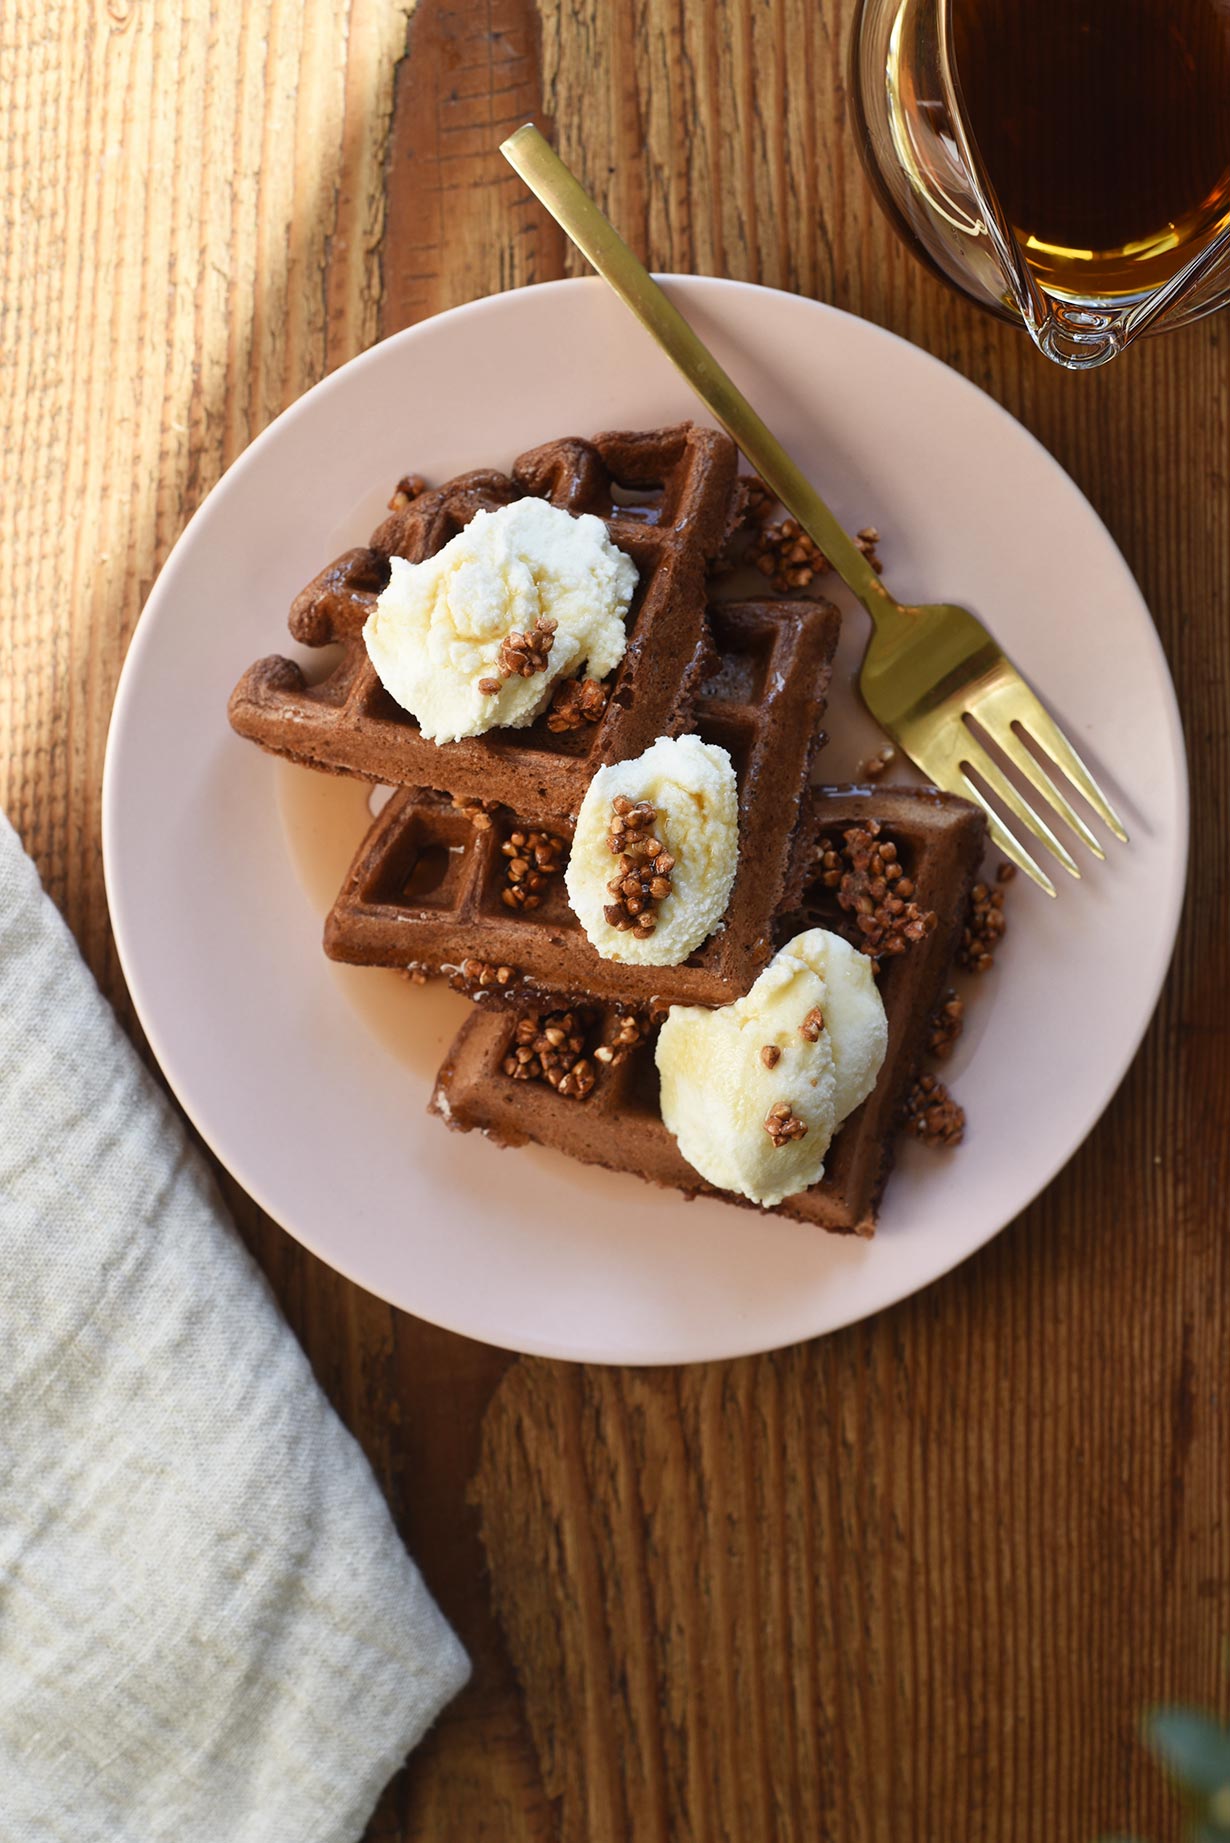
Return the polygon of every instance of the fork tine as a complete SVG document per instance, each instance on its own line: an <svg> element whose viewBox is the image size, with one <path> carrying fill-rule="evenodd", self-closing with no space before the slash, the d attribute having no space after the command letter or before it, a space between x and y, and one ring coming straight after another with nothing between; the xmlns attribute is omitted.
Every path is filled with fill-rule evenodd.
<svg viewBox="0 0 1230 1843"><path fill-rule="evenodd" d="M1074 858L1008 779L967 727L954 750L955 758L961 769L973 769L986 784L992 793L1030 833L1045 845L1071 875L1079 879L1080 871Z"/></svg>
<svg viewBox="0 0 1230 1843"><path fill-rule="evenodd" d="M1054 884L1018 842L980 791L964 779L960 791L965 798L974 800L986 813L990 838L996 847L1048 895L1055 899L1057 894Z"/></svg>
<svg viewBox="0 0 1230 1843"><path fill-rule="evenodd" d="M945 763L932 765L920 760L920 764L938 786L978 805L987 819L989 835L996 847L1049 896L1056 897L1055 886L1008 829L981 789L967 778L958 765Z"/></svg>
<svg viewBox="0 0 1230 1843"><path fill-rule="evenodd" d="M1129 843L1129 835L1121 820L1076 751L1038 698L1022 681L1014 712L1015 718L1060 768L1072 784L1120 841Z"/></svg>
<svg viewBox="0 0 1230 1843"><path fill-rule="evenodd" d="M1026 778L1097 859L1104 860L1105 852L1092 831L1076 812L1050 776L1012 728L1003 725L992 730L980 716L979 721L995 745L1010 761L1020 774Z"/></svg>

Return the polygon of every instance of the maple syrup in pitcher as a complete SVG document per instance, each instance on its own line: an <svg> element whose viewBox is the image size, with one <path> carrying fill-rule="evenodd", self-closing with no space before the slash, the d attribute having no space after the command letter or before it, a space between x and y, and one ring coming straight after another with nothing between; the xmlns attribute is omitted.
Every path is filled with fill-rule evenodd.
<svg viewBox="0 0 1230 1843"><path fill-rule="evenodd" d="M955 72L969 125L991 184L1035 275L1052 292L1088 297L1138 296L1165 283L1230 224L1230 0L951 0Z"/></svg>
<svg viewBox="0 0 1230 1843"><path fill-rule="evenodd" d="M857 0L851 40L851 87L860 152L885 210L912 249L975 301L1023 324L1040 350L1063 366L1082 370L1110 361L1141 333L1179 324L1230 301L1230 0Z"/></svg>

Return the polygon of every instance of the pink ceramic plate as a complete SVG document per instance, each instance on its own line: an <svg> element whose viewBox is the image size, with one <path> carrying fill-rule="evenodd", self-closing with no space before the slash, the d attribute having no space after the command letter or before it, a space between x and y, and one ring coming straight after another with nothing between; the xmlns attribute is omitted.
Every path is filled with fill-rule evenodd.
<svg viewBox="0 0 1230 1843"><path fill-rule="evenodd" d="M336 551L366 538L398 476L500 464L553 435L659 424L698 413L687 390L600 281L564 282L490 298L398 335L332 375L273 424L232 468L184 533L149 599L127 661L112 721L104 795L105 873L119 950L142 1024L176 1094L209 1145L268 1212L326 1261L404 1309L481 1340L561 1357L632 1364L715 1358L781 1345L838 1327L906 1296L980 1247L1038 1194L1095 1125L1139 1044L1170 957L1184 884L1188 790L1172 683L1148 612L1105 527L1057 463L992 400L929 356L876 328L810 301L733 282L676 277L669 289L849 526L877 523L891 586L908 599L951 598L981 612L1087 753L1127 819L1134 840L1051 902L1018 879L1011 892L1011 935L977 996L950 1080L970 1113L966 1145L950 1156L906 1146L871 1245L824 1237L787 1221L669 1195L535 1151L510 1152L450 1134L424 1111L434 1070L465 1006L451 994L410 989L396 975L330 966L320 950L321 917L365 820L365 789L277 764L230 734L224 709L233 682L255 656L289 648L284 615L294 593ZM868 734L849 685L862 628L848 620L825 777L849 774L868 751Z"/></svg>

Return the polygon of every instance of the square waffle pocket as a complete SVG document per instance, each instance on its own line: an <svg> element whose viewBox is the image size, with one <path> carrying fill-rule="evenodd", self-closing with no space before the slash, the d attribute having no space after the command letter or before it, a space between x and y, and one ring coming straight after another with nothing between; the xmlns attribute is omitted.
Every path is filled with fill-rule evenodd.
<svg viewBox="0 0 1230 1843"><path fill-rule="evenodd" d="M660 735L677 733L692 684L704 661L705 575L738 520L743 494L733 442L719 432L684 424L654 431L557 440L520 456L510 475L472 472L414 498L380 525L368 546L349 551L329 565L293 602L289 621L292 637L311 648L338 647L341 655L315 683L292 660L274 656L252 665L230 696L229 717L236 732L301 764L394 785L433 788L458 796L500 801L525 816L575 811L597 765L638 755ZM481 510L493 510L531 494L573 513L600 516L613 543L633 560L640 578L627 619L628 647L593 721L546 713L525 729L496 728L479 737L440 744L424 739L415 721L385 690L368 658L362 630L398 556L417 562L434 555Z"/></svg>
<svg viewBox="0 0 1230 1843"><path fill-rule="evenodd" d="M749 1208L759 1207L707 1184L684 1159L660 1117L652 1024L607 1004L529 1018L479 1006L462 1027L438 1076L430 1108L456 1131L481 1130L503 1145L534 1143L692 1195L706 1193ZM811 840L828 839L839 849L848 832L864 834L874 821L882 843L891 843L914 887L913 902L937 918L930 930L882 960L879 981L888 1021L888 1051L876 1087L835 1136L822 1182L786 1200L773 1211L834 1232L870 1235L890 1167L901 1112L922 1059L931 1017L941 999L985 845L985 823L978 809L958 798L927 789L818 789L810 796L808 822ZM779 941L813 925L848 930L853 911L841 907L816 848L809 855L797 904L779 919Z"/></svg>
<svg viewBox="0 0 1230 1843"><path fill-rule="evenodd" d="M617 963L598 955L569 906L562 878L574 826L570 812L533 825L509 812L462 811L423 789L396 792L364 841L325 924L325 948L332 959L447 974L458 988L477 998L509 998L521 1009L542 1004L544 996L615 1001L636 1007L680 1003L723 1004L745 992L771 954L773 921L783 904L826 704L840 617L826 602L717 602L709 608L709 672L693 699L689 725L705 740L728 749L739 781L739 867L723 925L684 964L672 967Z"/></svg>

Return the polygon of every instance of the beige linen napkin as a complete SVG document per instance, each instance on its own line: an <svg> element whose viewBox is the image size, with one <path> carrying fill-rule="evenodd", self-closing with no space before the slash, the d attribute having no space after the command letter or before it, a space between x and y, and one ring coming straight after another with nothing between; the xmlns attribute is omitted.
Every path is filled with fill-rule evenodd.
<svg viewBox="0 0 1230 1843"><path fill-rule="evenodd" d="M360 1450L332 1413L262 1279L227 1222L205 1167L105 1004L7 821L0 815L0 1718L0 1837L7 1843L336 1843L358 1838L382 1787L468 1673L465 1656L404 1550Z"/></svg>

